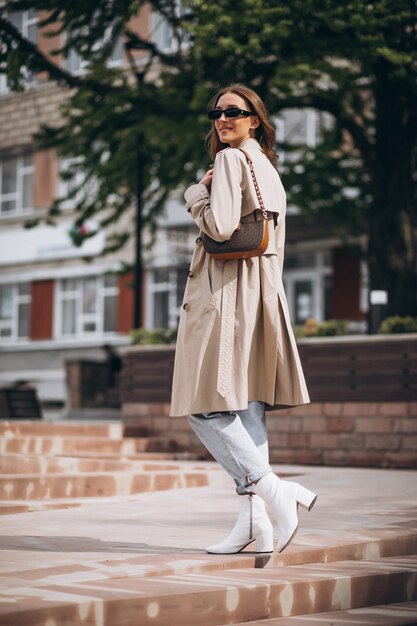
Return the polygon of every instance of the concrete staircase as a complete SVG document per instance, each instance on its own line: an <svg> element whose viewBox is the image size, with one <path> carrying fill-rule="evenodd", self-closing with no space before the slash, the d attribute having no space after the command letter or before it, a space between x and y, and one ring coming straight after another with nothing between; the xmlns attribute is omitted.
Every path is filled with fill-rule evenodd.
<svg viewBox="0 0 417 626"><path fill-rule="evenodd" d="M215 464L173 458L176 453L164 451L161 459L130 440L125 448L119 424L1 423L1 489L6 495L4 506L27 506L26 513L17 515L9 509L0 522L0 626L136 626L223 626L230 624L253 626L394 626L417 623L417 472L408 471L290 466L275 468L280 475L296 475L308 487L317 488L320 498L311 513L300 512L301 527L294 542L281 554L257 555L248 550L236 555L208 555L203 548L223 538L235 519L237 505L231 482ZM70 444L49 442L61 438ZM11 453L7 444L15 440ZM24 445L40 453L25 451Z"/></svg>
<svg viewBox="0 0 417 626"><path fill-rule="evenodd" d="M0 515L47 508L72 507L80 504L79 499L133 494L142 492L208 485L211 477L218 475L218 471L206 472L204 466L194 467L188 462L169 462L185 455L175 452L175 444L164 438L148 437L124 438L122 425L118 423L0 421Z"/></svg>

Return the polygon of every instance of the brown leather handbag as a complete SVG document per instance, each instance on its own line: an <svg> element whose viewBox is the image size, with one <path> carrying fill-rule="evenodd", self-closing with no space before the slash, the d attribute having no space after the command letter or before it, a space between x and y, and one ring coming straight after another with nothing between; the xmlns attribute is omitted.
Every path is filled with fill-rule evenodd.
<svg viewBox="0 0 417 626"><path fill-rule="evenodd" d="M264 206L254 170L252 159L245 150L239 149L244 153L249 165L259 204L259 208L262 212L262 216L259 220L255 210L255 220L249 222L241 221L229 240L221 242L216 241L204 233L202 239L204 249L211 255L218 260L243 259L253 257L260 256L266 251L269 242L268 225L268 214Z"/></svg>

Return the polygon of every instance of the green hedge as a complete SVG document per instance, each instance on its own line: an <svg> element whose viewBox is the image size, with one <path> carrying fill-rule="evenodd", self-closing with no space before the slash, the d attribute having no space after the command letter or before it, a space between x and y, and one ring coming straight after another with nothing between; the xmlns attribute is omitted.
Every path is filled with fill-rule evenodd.
<svg viewBox="0 0 417 626"><path fill-rule="evenodd" d="M294 331L296 338L316 337L337 336L349 334L348 322L344 320L329 320L322 322L318 322L312 318L309 318L303 326L295 326Z"/></svg>
<svg viewBox="0 0 417 626"><path fill-rule="evenodd" d="M407 317L393 316L385 319L382 323L379 329L379 333L384 334L417 333L417 317Z"/></svg>
<svg viewBox="0 0 417 626"><path fill-rule="evenodd" d="M130 335L133 345L147 345L174 344L176 341L177 333L177 329L169 329L159 328L150 330L143 328L135 329L130 331Z"/></svg>
<svg viewBox="0 0 417 626"><path fill-rule="evenodd" d="M319 323L313 319L308 319L303 326L295 326L294 331L296 338L341 336L349 334L349 323L345 320L330 320ZM143 328L131 330L130 334L133 345L161 345L174 344L176 341L177 333L177 329L167 329L159 328L151 330ZM379 333L384 334L417 333L417 318L411 317L406 317L394 316L385 319L379 328Z"/></svg>

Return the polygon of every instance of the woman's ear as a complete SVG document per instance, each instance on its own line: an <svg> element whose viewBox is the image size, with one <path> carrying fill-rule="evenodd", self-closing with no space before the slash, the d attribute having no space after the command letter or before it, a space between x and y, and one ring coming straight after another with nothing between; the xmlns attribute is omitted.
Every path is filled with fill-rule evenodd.
<svg viewBox="0 0 417 626"><path fill-rule="evenodd" d="M251 123L250 127L251 129L255 129L259 127L260 123L260 121L259 117L255 116L251 116Z"/></svg>

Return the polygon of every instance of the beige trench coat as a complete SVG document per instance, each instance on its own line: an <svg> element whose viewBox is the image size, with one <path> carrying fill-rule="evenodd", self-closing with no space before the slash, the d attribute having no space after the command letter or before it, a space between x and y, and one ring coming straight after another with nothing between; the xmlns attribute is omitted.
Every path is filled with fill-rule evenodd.
<svg viewBox="0 0 417 626"><path fill-rule="evenodd" d="M279 175L262 151L256 139L246 139L241 145L251 156L266 210L278 214L277 228L272 218L269 222L269 245L263 256L230 261L218 261L206 253L201 242L201 237L197 238L185 291L178 333L174 370L171 409L171 416L183 416L194 413L246 409L249 401L265 401L267 409L280 408L308 403L309 398L290 321L282 280L285 228L286 197ZM237 226L241 216L251 214L258 206L256 194L245 155L238 149L227 148L216 155L211 194L203 184L192 185L185 192L186 205L201 232L219 241L228 240Z"/></svg>

